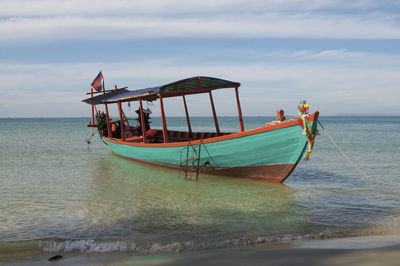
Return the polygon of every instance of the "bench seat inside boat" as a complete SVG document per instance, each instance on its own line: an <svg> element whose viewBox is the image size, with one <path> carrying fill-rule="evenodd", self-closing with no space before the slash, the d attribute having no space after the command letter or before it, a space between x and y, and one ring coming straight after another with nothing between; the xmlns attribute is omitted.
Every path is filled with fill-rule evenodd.
<svg viewBox="0 0 400 266"><path fill-rule="evenodd" d="M168 142L181 142L189 140L189 132L181 131L173 131L169 130L168 133ZM146 133L147 134L147 138L150 143L163 143L163 134L162 130L151 129L151 130ZM205 139L214 137L218 136L216 132L192 132L190 138L190 140L194 140ZM143 137L139 136L133 136L125 139L126 141L133 142L141 142ZM225 135L231 134L233 133L226 132L222 132L221 131L220 136Z"/></svg>

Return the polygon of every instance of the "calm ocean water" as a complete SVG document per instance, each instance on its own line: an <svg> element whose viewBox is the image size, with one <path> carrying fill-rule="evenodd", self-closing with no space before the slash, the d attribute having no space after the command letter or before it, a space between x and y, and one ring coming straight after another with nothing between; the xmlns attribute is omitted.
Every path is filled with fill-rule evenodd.
<svg viewBox="0 0 400 266"><path fill-rule="evenodd" d="M179 251L275 242L284 240L361 235L400 234L400 198L389 194L370 181L361 176L340 154L321 130L310 161L302 161L284 185L252 180L206 175L202 174L198 182L179 179L177 171L137 163L112 155L96 134L89 146L84 142L93 130L85 127L89 118L39 118L35 119L0 119L0 253L16 247L26 247L43 251L60 252L76 251L87 252L126 251L140 254ZM393 190L400 192L399 160L400 156L400 117L366 117L338 116L320 118L325 127L348 156L363 170L378 181ZM192 125L196 130L207 131L214 130L212 118L193 118ZM244 120L246 129L258 127L273 119L272 117L248 117ZM222 117L219 126L226 131L239 130L237 118ZM185 130L185 118L168 118L169 129ZM159 118L153 118L153 127L161 128Z"/></svg>

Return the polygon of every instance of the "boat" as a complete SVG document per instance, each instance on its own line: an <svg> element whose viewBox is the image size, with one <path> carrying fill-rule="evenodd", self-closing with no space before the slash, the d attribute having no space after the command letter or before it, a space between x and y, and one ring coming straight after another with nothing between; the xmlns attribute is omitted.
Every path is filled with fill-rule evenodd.
<svg viewBox="0 0 400 266"><path fill-rule="evenodd" d="M303 112L301 117L293 119L285 119L283 110L278 110L278 119L254 129L245 131L238 90L241 83L222 79L202 76L196 76L159 86L136 90L129 90L125 87L106 90L104 87L99 91L92 89L87 94L91 96L81 101L91 105L92 111L92 119L87 127L96 127L102 139L115 155L141 162L183 170L186 176L190 173L195 172L197 180L199 173L266 180L277 183L283 183L293 171L304 155L308 158L315 140L319 112L308 115L308 105L302 104ZM219 127L212 91L231 88L235 91L240 132L222 132ZM208 94L211 105L215 127L215 132L196 132L192 130L185 95ZM181 97L184 105L187 124L187 131L168 130L164 109L164 99L170 97ZM150 110L143 108L145 102L159 101L162 129L155 129L150 126ZM122 103L139 102L137 125L132 125L122 109ZM118 107L119 118L112 120L109 113L108 106L115 103ZM98 111L97 106L104 106L105 111Z"/></svg>

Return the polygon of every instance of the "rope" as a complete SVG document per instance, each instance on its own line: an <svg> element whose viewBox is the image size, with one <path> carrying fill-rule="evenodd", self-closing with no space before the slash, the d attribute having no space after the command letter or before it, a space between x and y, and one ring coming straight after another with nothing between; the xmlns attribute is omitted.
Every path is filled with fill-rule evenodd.
<svg viewBox="0 0 400 266"><path fill-rule="evenodd" d="M215 162L211 156L211 155L208 150L205 144L201 142L203 141L201 139L200 141L200 145L203 144L203 146L207 153L209 158L210 158L211 162L212 160L214 165L215 165ZM215 167L213 167L213 166L209 164L209 166L213 169L215 169Z"/></svg>
<svg viewBox="0 0 400 266"><path fill-rule="evenodd" d="M97 131L92 130L94 131L92 132L90 137L86 138L85 140L88 144L88 145L92 142L90 141L92 137L96 134Z"/></svg>
<svg viewBox="0 0 400 266"><path fill-rule="evenodd" d="M323 126L319 120L318 121L319 125L320 125L324 132L328 137L332 143L343 156L349 163L365 177L374 183L387 192L399 197L400 197L400 193L395 192L383 185L379 183L368 175L357 166L343 151L336 143L328 132Z"/></svg>

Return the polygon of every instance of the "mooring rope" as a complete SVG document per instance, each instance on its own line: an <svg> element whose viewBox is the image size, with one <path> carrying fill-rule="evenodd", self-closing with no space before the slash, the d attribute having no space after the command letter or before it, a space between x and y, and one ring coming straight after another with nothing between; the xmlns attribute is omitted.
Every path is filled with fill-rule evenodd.
<svg viewBox="0 0 400 266"><path fill-rule="evenodd" d="M318 121L319 125L320 125L324 132L328 137L332 143L343 156L349 163L365 177L376 184L377 185L387 192L388 192L399 197L400 197L400 193L398 193L381 184L375 180L358 167L343 151L333 139L326 129L323 126L319 120Z"/></svg>
<svg viewBox="0 0 400 266"><path fill-rule="evenodd" d="M92 142L90 141L92 137L96 134L97 131L93 130L93 132L92 132L90 137L86 138L85 141L89 144Z"/></svg>
<svg viewBox="0 0 400 266"><path fill-rule="evenodd" d="M200 145L203 144L203 146L207 153L209 158L211 158L209 159L214 162L213 163L215 166L216 164L208 150L206 146L202 141L202 138L200 141ZM209 165L212 169L216 169L217 168L213 167L210 163Z"/></svg>

